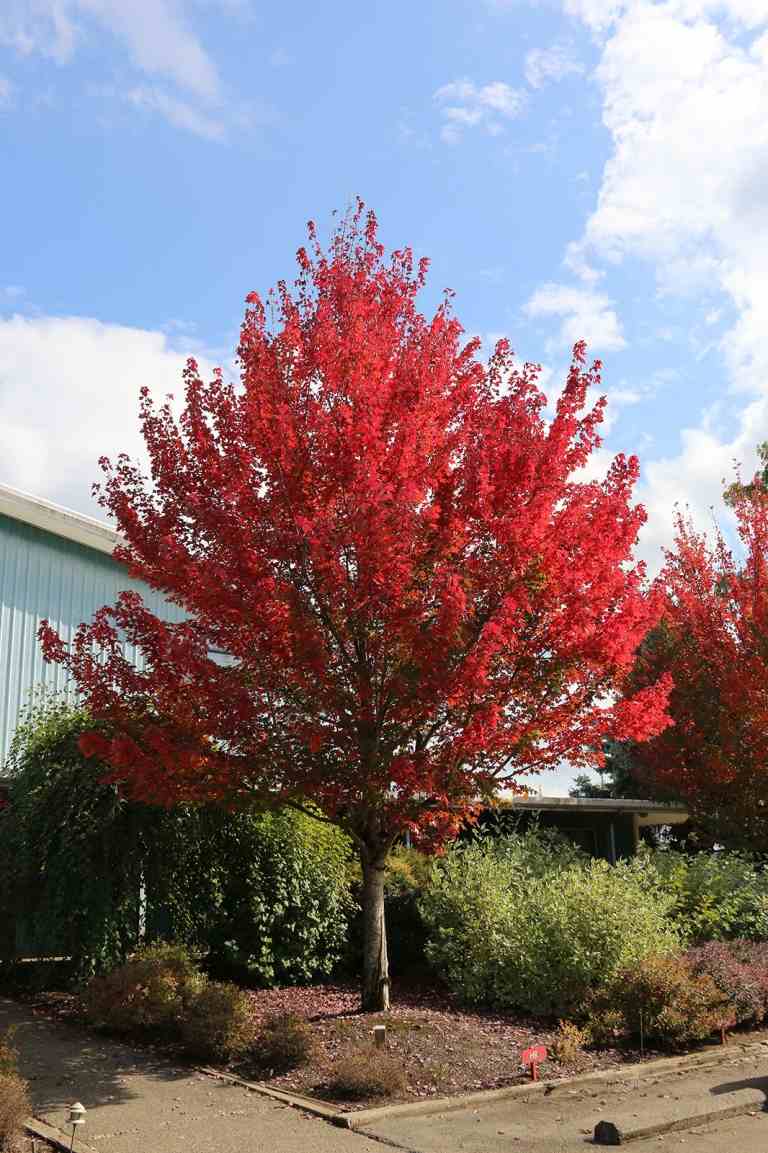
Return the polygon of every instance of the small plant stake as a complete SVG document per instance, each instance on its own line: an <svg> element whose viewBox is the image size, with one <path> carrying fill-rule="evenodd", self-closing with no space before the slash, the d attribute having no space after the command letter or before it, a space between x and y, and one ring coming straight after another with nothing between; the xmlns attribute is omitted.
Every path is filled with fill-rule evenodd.
<svg viewBox="0 0 768 1153"><path fill-rule="evenodd" d="M70 1153L73 1149L77 1128L85 1124L85 1117L86 1111L84 1107L80 1102L77 1102L70 1107L69 1114L69 1122L72 1127L72 1136L70 1146Z"/></svg>
<svg viewBox="0 0 768 1153"><path fill-rule="evenodd" d="M373 1027L373 1033L374 1045L378 1048L383 1048L386 1044L386 1025L377 1025Z"/></svg>
<svg viewBox="0 0 768 1153"><path fill-rule="evenodd" d="M521 1063L528 1068L530 1076L533 1081L538 1081L538 1067L541 1062L546 1061L548 1054L545 1046L539 1045L530 1047L524 1050L521 1055Z"/></svg>

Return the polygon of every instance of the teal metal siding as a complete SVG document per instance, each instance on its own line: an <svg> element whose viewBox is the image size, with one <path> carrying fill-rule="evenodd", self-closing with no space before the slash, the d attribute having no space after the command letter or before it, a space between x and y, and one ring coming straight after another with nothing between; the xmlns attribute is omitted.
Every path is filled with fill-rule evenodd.
<svg viewBox="0 0 768 1153"><path fill-rule="evenodd" d="M130 580L122 567L106 554L0 514L0 767L5 760L19 716L36 686L43 685L75 695L62 667L44 663L36 635L40 622L47 617L67 642L80 623L91 619L95 611L103 605L114 603L119 592L129 588L138 589L149 607L165 619L181 620L182 612L149 587ZM136 661L137 655L134 646L126 646L126 655Z"/></svg>

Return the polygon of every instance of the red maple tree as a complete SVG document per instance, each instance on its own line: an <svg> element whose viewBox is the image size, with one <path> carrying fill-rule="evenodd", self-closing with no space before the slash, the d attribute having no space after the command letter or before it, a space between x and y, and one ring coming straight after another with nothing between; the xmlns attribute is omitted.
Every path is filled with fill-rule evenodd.
<svg viewBox="0 0 768 1153"><path fill-rule="evenodd" d="M617 456L601 481L576 478L596 447L604 399L586 409L588 389L599 384L599 362L585 370L585 347L577 344L568 379L549 420L534 365L517 366L505 341L484 364L477 339L465 344L447 298L430 320L415 308L427 269L406 249L384 256L374 217L359 206L323 251L312 225L293 288L281 281L266 303L250 295L239 347L242 382L202 381L192 360L185 371L185 404L180 418L142 392L141 420L152 476L124 457L102 463L107 476L98 498L115 519L125 542L115 553L130 571L187 612L182 624L161 621L131 592L81 627L69 649L46 623L40 630L45 656L68 665L93 716L109 726L111 737L93 733L84 746L110 763L113 779L138 799L293 804L345 828L359 849L363 874L364 1008L387 1008L389 992L383 889L387 852L405 833L436 847L452 836L476 803L530 770L599 761L602 735L641 738L663 726L666 686L660 682L628 698L616 696L640 640L659 616L658 598L645 594L643 567L630 559L645 512L630 502L638 461ZM141 669L123 655L126 640L144 655Z"/></svg>
<svg viewBox="0 0 768 1153"><path fill-rule="evenodd" d="M657 790L685 799L701 835L734 846L764 851L768 842L768 493L759 475L749 485L733 484L725 494L736 515L742 555L736 558L719 531L711 543L682 515L678 517L676 539L658 583L666 599L663 620L641 648L638 664L631 681L635 688L655 682L663 672L673 677L668 710L674 723L649 742L637 746L633 752L634 772Z"/></svg>

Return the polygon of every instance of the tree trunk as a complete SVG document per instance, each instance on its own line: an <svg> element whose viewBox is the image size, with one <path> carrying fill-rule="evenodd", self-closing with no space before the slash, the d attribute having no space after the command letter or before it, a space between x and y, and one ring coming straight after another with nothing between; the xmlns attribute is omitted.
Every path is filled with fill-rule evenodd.
<svg viewBox="0 0 768 1153"><path fill-rule="evenodd" d="M361 852L361 860L363 875L362 909L363 919L363 966L362 1009L366 1012L388 1011L390 1007L388 959L384 899L384 884L386 855Z"/></svg>

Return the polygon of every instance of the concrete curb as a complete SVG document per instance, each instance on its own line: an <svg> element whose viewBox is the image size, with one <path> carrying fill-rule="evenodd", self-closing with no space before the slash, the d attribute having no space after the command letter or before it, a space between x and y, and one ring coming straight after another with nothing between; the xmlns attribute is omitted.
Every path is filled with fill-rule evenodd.
<svg viewBox="0 0 768 1153"><path fill-rule="evenodd" d="M642 1078L669 1073L701 1069L730 1061L736 1053L747 1056L753 1053L767 1053L768 1041L718 1045L698 1054L655 1059L561 1079L522 1083L506 1087L450 1097L430 1098L354 1111L345 1111L328 1102L272 1088L261 1082L252 1082L210 1067L198 1066L197 1072L234 1084L322 1118L339 1127L356 1130L389 1118L415 1116L461 1110L466 1107L493 1103L511 1098L553 1094L561 1089L573 1089L583 1085ZM716 1112L718 1118L739 1114ZM737 1107L743 1112L749 1112L751 1106ZM690 1124L704 1123L694 1119Z"/></svg>
<svg viewBox="0 0 768 1153"><path fill-rule="evenodd" d="M24 1123L24 1129L31 1136L47 1142L63 1153L70 1153L70 1144L71 1136L60 1130L37 1118L28 1118ZM97 1153L97 1151L76 1136L74 1144L74 1153Z"/></svg>
<svg viewBox="0 0 768 1153"><path fill-rule="evenodd" d="M760 1103L744 1103L737 1105L729 1106L679 1119L641 1128L621 1131L622 1137L621 1144L676 1132L688 1131L700 1125L726 1120L739 1116L766 1112L765 1108ZM605 1143L593 1142L604 1147Z"/></svg>
<svg viewBox="0 0 768 1153"><path fill-rule="evenodd" d="M332 1119L335 1124L351 1129L358 1129L388 1118L414 1116L455 1111L470 1106L489 1104L512 1098L554 1094L561 1089L569 1090L584 1085L614 1081L636 1080L672 1072L692 1071L718 1065L732 1059L736 1051L741 1055L761 1052L766 1053L767 1043L760 1042L740 1045L731 1044L700 1054L656 1059L562 1079L530 1082L493 1090L486 1090L454 1097L435 1098L377 1107L352 1113L338 1113Z"/></svg>
<svg viewBox="0 0 768 1153"><path fill-rule="evenodd" d="M340 1114L338 1106L316 1098L312 1098L282 1090L275 1089L260 1082L252 1082L231 1074L210 1067L198 1066L195 1071L242 1087L248 1090L270 1098L338 1124L337 1118Z"/></svg>

